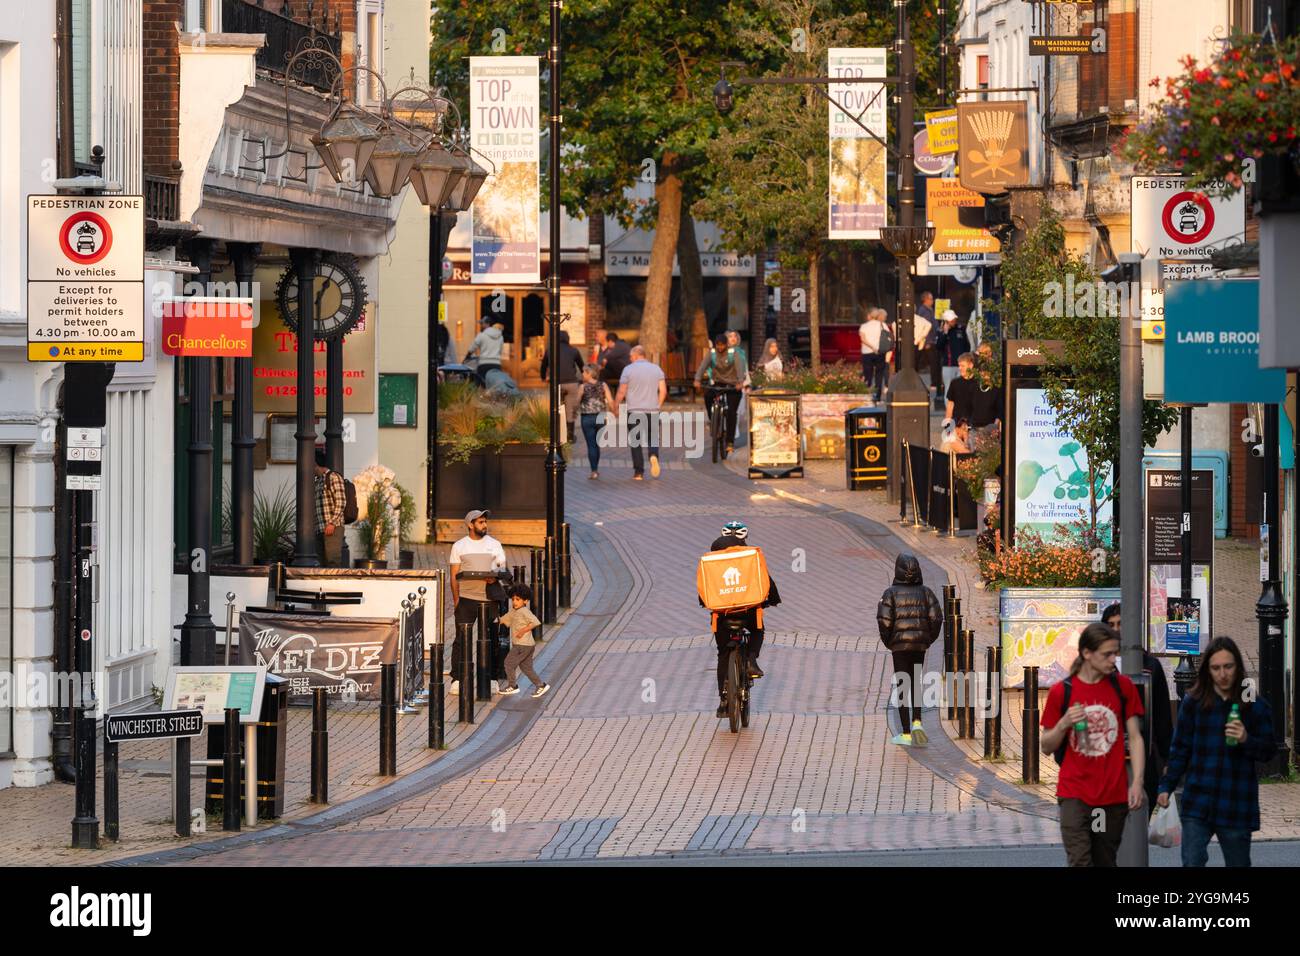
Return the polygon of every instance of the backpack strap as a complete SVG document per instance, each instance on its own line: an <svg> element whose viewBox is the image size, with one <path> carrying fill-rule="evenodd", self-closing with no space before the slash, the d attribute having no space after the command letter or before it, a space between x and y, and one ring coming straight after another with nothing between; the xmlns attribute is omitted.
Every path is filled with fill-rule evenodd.
<svg viewBox="0 0 1300 956"><path fill-rule="evenodd" d="M1072 692L1072 677L1066 677L1063 683L1063 698L1061 712L1063 716L1069 708L1069 704ZM1054 755L1057 764L1062 766L1068 745L1068 730L1066 737L1058 748Z"/></svg>
<svg viewBox="0 0 1300 956"><path fill-rule="evenodd" d="M1120 724L1121 734L1126 733L1125 728L1127 718L1126 705L1126 699L1123 693L1117 672L1112 672L1109 676L1110 683L1116 693L1119 700L1121 717Z"/></svg>

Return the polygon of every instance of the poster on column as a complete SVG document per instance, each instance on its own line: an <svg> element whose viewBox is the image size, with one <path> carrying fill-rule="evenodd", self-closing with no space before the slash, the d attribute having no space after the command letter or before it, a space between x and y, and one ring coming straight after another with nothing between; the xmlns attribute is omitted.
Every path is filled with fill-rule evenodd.
<svg viewBox="0 0 1300 956"><path fill-rule="evenodd" d="M885 48L831 48L828 52L829 97L829 239L880 239L880 230L886 223L887 157L884 141L887 134L886 114L888 99L885 86L869 83L834 83L836 78L869 78L887 76ZM878 138L873 138L866 130L874 132Z"/></svg>
<svg viewBox="0 0 1300 956"><path fill-rule="evenodd" d="M539 58L526 56L481 56L470 58L471 143L495 167L471 206L472 246L471 281L476 284L540 283L540 229Z"/></svg>

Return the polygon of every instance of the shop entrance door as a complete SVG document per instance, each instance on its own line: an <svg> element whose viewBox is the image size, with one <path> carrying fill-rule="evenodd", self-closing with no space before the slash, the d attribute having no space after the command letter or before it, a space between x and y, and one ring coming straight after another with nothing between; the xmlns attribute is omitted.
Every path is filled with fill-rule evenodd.
<svg viewBox="0 0 1300 956"><path fill-rule="evenodd" d="M478 294L478 315L480 319L489 318L502 324L505 343L503 350L502 367L521 388L537 388L543 385L540 373L540 361L545 348L546 325L545 321L546 301L544 294L535 291L498 289Z"/></svg>

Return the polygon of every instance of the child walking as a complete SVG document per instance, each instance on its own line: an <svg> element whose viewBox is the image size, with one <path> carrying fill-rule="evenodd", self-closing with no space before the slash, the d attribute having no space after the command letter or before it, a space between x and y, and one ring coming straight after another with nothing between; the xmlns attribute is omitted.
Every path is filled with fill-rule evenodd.
<svg viewBox="0 0 1300 956"><path fill-rule="evenodd" d="M505 661L507 684L500 692L503 697L521 692L517 682L518 673L521 669L536 687L531 697L540 698L551 689L538 675L532 663L535 646L533 631L541 623L528 606L533 596L531 588L523 584L518 584L511 587L509 591L511 610L500 618L500 623L509 629L511 646Z"/></svg>

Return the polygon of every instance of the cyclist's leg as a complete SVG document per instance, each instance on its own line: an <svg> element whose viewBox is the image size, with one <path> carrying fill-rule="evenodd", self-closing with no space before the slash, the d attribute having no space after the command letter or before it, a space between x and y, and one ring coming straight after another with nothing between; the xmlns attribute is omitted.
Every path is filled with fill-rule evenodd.
<svg viewBox="0 0 1300 956"><path fill-rule="evenodd" d="M719 629L714 632L715 642L718 654L716 672L719 695L724 694L726 687L728 655L731 643L725 630Z"/></svg>
<svg viewBox="0 0 1300 956"><path fill-rule="evenodd" d="M725 393L726 407L726 426L729 446L734 446L736 437L739 405L742 392L736 389L730 389Z"/></svg>

